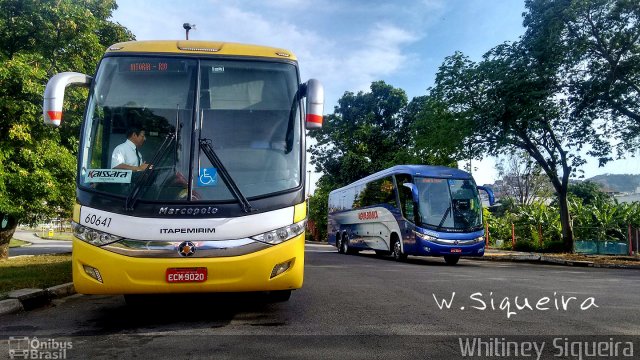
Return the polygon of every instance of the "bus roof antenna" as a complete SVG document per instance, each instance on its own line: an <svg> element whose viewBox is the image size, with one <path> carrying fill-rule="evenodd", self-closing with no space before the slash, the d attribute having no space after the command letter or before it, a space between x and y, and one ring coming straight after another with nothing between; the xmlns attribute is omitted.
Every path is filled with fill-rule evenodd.
<svg viewBox="0 0 640 360"><path fill-rule="evenodd" d="M184 23L183 26L186 32L186 40L189 40L189 31L196 28L196 24Z"/></svg>

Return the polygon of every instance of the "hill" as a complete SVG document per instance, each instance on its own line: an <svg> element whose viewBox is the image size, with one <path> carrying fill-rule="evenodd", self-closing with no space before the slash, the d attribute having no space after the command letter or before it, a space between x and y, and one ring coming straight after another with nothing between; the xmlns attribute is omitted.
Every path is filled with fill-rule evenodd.
<svg viewBox="0 0 640 360"><path fill-rule="evenodd" d="M602 175L598 175L585 180L586 181L591 181L602 185L604 190L609 191L631 193L636 193L640 185L640 175L636 174L604 174Z"/></svg>

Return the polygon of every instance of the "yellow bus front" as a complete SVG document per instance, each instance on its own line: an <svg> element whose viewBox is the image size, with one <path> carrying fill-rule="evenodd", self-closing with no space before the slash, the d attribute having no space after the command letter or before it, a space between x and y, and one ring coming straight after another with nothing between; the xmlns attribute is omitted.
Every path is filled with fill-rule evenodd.
<svg viewBox="0 0 640 360"><path fill-rule="evenodd" d="M282 233L287 232L282 241L274 245L247 238L228 240L196 240L197 236L183 233L180 239L164 241L123 239L104 245L87 240L91 238L99 239L101 235L97 230L79 230L84 220L88 223L102 215L101 222L118 222L122 228L136 225L136 221L145 224L141 232L152 233L167 229L176 231L189 228L190 224L176 221L168 228L147 219L131 219L102 212L86 207L77 206L74 216L75 237L73 243L73 281L77 292L85 294L120 294L259 291L293 290L301 287L303 282L304 256L304 226L306 203L296 206L253 217L268 216L269 226L273 227L276 219L282 219L277 227L287 222L290 224L278 228ZM220 226L219 221L200 221L197 230L216 225L216 233L221 232L231 233L233 227L245 226L246 221L261 221L257 219L248 219L236 223L231 219ZM191 243L194 247L185 251L184 243Z"/></svg>
<svg viewBox="0 0 640 360"><path fill-rule="evenodd" d="M88 294L127 294L189 292L284 291L300 288L303 284L305 203L305 129L321 127L323 94L321 83L312 79L302 85L295 56L287 50L266 47L218 42L186 41L151 41L116 44L110 47L98 67L94 77L76 73L63 73L53 76L46 87L43 111L45 123L60 125L64 90L67 85L89 86L89 96L80 138L77 180L77 204L74 211L73 273L76 291Z"/></svg>

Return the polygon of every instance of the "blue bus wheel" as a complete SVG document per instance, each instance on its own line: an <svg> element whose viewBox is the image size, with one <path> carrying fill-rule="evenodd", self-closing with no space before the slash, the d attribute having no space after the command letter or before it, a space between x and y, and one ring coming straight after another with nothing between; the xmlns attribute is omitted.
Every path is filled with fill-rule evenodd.
<svg viewBox="0 0 640 360"><path fill-rule="evenodd" d="M445 254L444 259L447 265L456 265L458 262L460 258L460 256L454 255L446 255Z"/></svg>
<svg viewBox="0 0 640 360"><path fill-rule="evenodd" d="M395 260L398 261L404 261L407 257L407 255L402 252L401 243L397 238L394 242L393 247L392 254Z"/></svg>

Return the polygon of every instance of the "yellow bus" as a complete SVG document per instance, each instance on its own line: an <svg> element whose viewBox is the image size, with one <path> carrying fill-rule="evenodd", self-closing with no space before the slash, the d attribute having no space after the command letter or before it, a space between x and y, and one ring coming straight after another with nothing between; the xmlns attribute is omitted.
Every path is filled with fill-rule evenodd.
<svg viewBox="0 0 640 360"><path fill-rule="evenodd" d="M315 78L301 84L296 56L288 50L246 44L188 41L136 41L115 44L108 48L93 76L70 72L57 74L50 79L44 93L43 115L45 123L58 127L61 123L65 88L69 85L87 86L90 90L81 131L78 159L76 203L73 215L73 279L76 290L84 294L136 294L261 291L280 301L288 300L292 290L303 285L305 226L307 215L305 200L305 130L322 127L323 87Z"/></svg>

